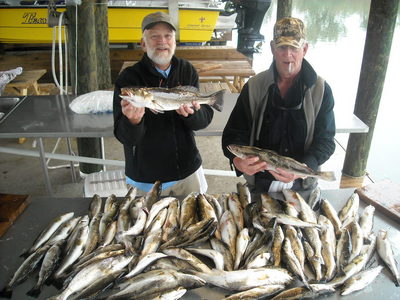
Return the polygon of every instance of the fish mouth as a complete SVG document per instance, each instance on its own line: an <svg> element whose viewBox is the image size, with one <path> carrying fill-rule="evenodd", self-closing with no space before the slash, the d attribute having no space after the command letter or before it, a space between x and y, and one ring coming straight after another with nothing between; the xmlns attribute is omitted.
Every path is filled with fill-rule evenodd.
<svg viewBox="0 0 400 300"><path fill-rule="evenodd" d="M227 149L233 154L237 156L239 155L238 150L237 152L237 147L235 145L231 144L227 146Z"/></svg>

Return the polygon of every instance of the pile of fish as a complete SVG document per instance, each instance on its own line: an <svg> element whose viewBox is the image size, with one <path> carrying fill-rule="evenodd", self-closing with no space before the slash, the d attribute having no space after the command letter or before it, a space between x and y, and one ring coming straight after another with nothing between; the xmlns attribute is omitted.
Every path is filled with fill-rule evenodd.
<svg viewBox="0 0 400 300"><path fill-rule="evenodd" d="M217 195L191 193L183 199L171 197L160 198L160 183L156 183L145 196L136 197L136 190L132 188L122 200L111 195L104 200L96 194L92 198L86 215L76 217L73 211L59 216L44 229L24 254L25 260L0 293L4 297L11 297L13 289L35 273L38 281L26 295L37 297L45 283L52 283L59 288L59 294L48 298L52 300L68 299L180 299L188 290L206 286L215 286L225 289L229 295L226 299L256 299L270 297L274 299L296 299L314 297L339 291L342 296L362 289L371 283L380 273L384 266L379 265L371 267L370 259L376 250L392 273L395 284L399 284L400 278L386 231L380 230L377 234L373 230L374 206L367 206L359 215L359 198L357 193L353 193L341 210L337 212L328 200L321 197L321 192L317 187L307 201L295 191L287 190L283 192L284 200L275 199L266 194L252 201L246 185L238 183L236 192Z"/></svg>

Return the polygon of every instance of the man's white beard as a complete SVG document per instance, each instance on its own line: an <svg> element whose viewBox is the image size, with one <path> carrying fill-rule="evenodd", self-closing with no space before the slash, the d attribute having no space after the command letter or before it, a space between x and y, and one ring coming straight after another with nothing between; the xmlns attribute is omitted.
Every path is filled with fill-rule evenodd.
<svg viewBox="0 0 400 300"><path fill-rule="evenodd" d="M155 64L160 65L165 65L169 64L171 60L175 50L170 48L168 53L157 53L155 48L148 48L147 50L147 54L148 56Z"/></svg>

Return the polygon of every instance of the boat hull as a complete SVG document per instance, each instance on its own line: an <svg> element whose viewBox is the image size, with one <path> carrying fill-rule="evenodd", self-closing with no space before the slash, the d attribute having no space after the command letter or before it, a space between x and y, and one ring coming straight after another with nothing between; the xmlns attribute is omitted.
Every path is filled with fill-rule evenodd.
<svg viewBox="0 0 400 300"><path fill-rule="evenodd" d="M12 43L16 44L21 43L25 44L34 43L51 43L53 39L53 28L47 26L47 7L20 7L0 7L0 43ZM108 7L109 39L109 43L136 43L140 42L141 36L141 22L145 15L158 11L168 12L168 10L160 8L116 7ZM212 34L216 24L219 14L219 10L193 9L179 9L179 26L180 42L203 42L211 40ZM56 10L60 12L65 11L65 8L61 7Z"/></svg>

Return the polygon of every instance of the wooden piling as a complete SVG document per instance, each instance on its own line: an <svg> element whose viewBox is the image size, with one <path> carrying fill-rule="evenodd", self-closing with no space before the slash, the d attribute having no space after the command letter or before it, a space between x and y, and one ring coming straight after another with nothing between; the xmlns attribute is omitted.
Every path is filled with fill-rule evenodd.
<svg viewBox="0 0 400 300"><path fill-rule="evenodd" d="M369 132L365 134L355 133L350 134L342 173L346 176L357 177L364 176L365 174L368 157L377 116L387 68L398 9L399 4L399 0L371 0L371 4L362 64L354 112L361 120L369 126Z"/></svg>
<svg viewBox="0 0 400 300"><path fill-rule="evenodd" d="M98 89L103 90L112 89L111 79L110 54L109 46L108 25L108 0L97 0L96 4L94 11L95 17L96 15L95 22L96 50L97 66L97 73Z"/></svg>
<svg viewBox="0 0 400 300"><path fill-rule="evenodd" d="M280 0L278 1L277 2L277 21L285 17L290 17L292 13L292 0Z"/></svg>
<svg viewBox="0 0 400 300"><path fill-rule="evenodd" d="M99 26L104 32L104 25L107 33L108 21L103 19L108 16L101 13L95 15L96 0L83 0L81 5L77 6L78 12L78 19L70 18L69 32L78 27L76 39L72 39L71 43L77 42L75 46L77 55L72 57L72 65L77 65L76 72L77 80L72 82L75 87L75 81L77 94L83 94L94 91L99 90L98 71L103 67L98 68L97 48L108 48L108 37L105 42L103 35L97 39L96 34L96 26ZM78 154L84 156L98 158L102 158L101 138L77 138ZM84 163L80 163L80 171L85 174L89 174L103 170L103 165L99 165ZM108 72L110 73L109 57L106 61L103 56L103 65L108 64ZM104 56L103 51L99 51L100 55ZM71 16L74 12L67 14ZM73 32L72 36L76 37ZM76 71L74 66L73 71ZM103 43L101 46L99 42ZM104 83L102 78L102 84Z"/></svg>

